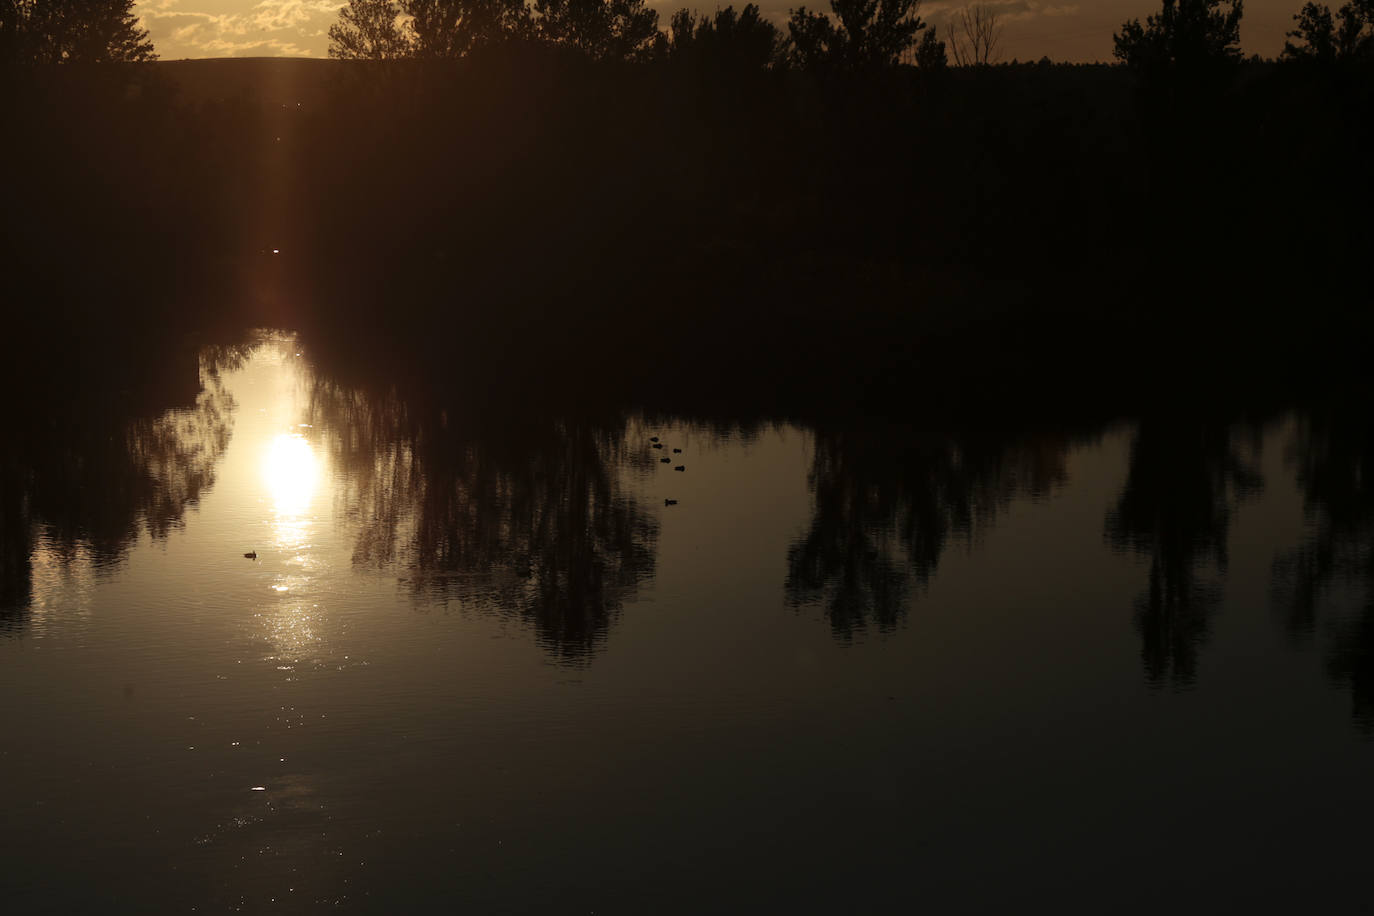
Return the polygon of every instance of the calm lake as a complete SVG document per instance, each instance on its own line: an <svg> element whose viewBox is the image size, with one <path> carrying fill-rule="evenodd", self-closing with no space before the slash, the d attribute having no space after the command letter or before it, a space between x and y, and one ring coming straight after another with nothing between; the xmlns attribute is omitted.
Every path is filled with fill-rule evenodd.
<svg viewBox="0 0 1374 916"><path fill-rule="evenodd" d="M11 793L0 834L0 899L6 912L224 912L238 909L602 913L1001 911L1044 905L1081 912L1325 909L1365 904L1374 800L1374 429L1367 403L1230 414L1202 406L1075 428L925 429L919 422L830 428L633 414L589 419L471 418L461 404L409 405L400 395L331 382L292 336L266 332L242 347L205 351L195 400L65 438L13 440L3 448L0 779Z"/></svg>

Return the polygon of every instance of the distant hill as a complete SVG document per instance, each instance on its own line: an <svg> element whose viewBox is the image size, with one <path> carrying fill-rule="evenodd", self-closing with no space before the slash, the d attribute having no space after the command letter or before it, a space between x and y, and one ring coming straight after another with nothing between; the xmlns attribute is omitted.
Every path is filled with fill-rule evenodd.
<svg viewBox="0 0 1374 916"><path fill-rule="evenodd" d="M348 62L327 59L258 57L169 60L154 63L155 72L167 77L176 85L182 98L188 101L226 100L241 97L261 99L266 104L311 105L324 99L328 88L340 78L348 66Z"/></svg>

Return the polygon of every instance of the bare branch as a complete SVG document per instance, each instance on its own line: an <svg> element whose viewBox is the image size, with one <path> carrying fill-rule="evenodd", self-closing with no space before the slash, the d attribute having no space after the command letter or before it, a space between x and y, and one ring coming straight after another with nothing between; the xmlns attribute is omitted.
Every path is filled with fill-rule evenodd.
<svg viewBox="0 0 1374 916"><path fill-rule="evenodd" d="M992 7L980 4L962 8L957 15L950 36L950 50L957 66L982 66L997 63L1001 57L1000 41L1003 29L999 15Z"/></svg>

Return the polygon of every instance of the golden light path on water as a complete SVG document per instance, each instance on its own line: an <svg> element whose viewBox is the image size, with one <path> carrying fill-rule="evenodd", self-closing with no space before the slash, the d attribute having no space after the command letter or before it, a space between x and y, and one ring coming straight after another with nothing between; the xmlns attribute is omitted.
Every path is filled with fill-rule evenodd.
<svg viewBox="0 0 1374 916"><path fill-rule="evenodd" d="M277 402L265 410L270 422L264 426L258 448L260 456L260 479L271 535L270 549L261 559L275 567L270 586L277 600L262 611L268 630L267 637L274 646L280 667L290 667L321 650L319 587L326 565L315 542L320 535L316 498L324 477L322 462L307 434L311 427L299 421L303 413L299 378L296 383L277 388ZM293 349L289 343L279 351L281 361L293 361Z"/></svg>

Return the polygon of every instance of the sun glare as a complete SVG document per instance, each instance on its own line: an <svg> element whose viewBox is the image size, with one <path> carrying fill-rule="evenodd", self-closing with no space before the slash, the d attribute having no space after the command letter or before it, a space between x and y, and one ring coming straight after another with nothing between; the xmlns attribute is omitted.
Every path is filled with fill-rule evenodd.
<svg viewBox="0 0 1374 916"><path fill-rule="evenodd" d="M309 508L319 477L318 464L310 443L301 435L284 433L276 436L271 442L264 459L263 474L278 516L299 516Z"/></svg>

